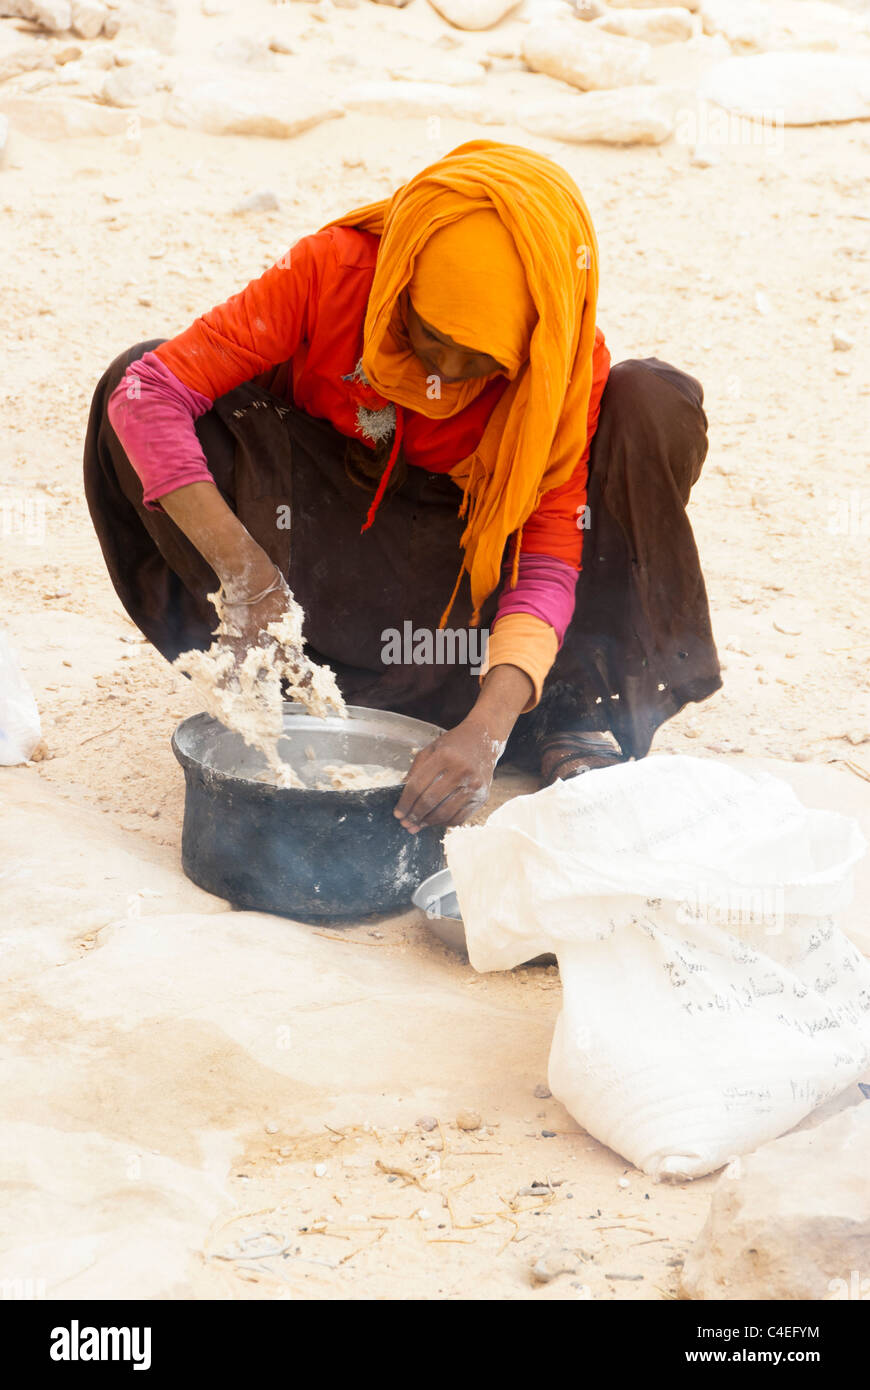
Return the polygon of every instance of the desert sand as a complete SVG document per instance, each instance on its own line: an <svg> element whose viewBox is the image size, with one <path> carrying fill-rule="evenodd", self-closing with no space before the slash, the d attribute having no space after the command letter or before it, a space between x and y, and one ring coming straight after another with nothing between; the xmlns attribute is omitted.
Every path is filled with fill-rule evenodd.
<svg viewBox="0 0 870 1390"><path fill-rule="evenodd" d="M703 1223L715 1179L657 1186L583 1132L545 1090L547 1051L561 991L555 967L481 976L435 941L418 911L337 931L230 908L185 880L179 862L184 780L168 745L174 725L200 708L193 690L141 639L112 592L81 493L81 449L91 391L111 358L134 342L173 334L272 264L296 239L350 208L385 194L438 154L480 136L530 145L558 159L578 181L597 225L602 263L599 319L614 358L660 356L703 381L711 451L690 505L725 670L723 691L664 726L653 747L775 769L811 804L844 810L870 827L868 360L860 345L867 312L869 126L865 121L781 127L760 144L732 121L725 141L705 136L696 86L722 58L757 51L745 38L709 33L652 48L651 78L693 117L660 144L565 143L515 123L524 102L565 97L566 82L525 69L518 55L534 4L481 33L453 28L428 4L184 3L105 39L38 35L13 18L0 19L0 59L27 46L79 47L82 58L0 80L10 133L0 175L4 284L2 624L38 699L45 745L29 766L0 770L3 996L10 1059L2 1097L0 1280L35 1280L43 1297L665 1299L677 1296L682 1258ZM277 39L269 82L301 83L338 111L350 84L438 82L398 118L374 95L294 136L218 135L165 121L166 105L201 80L260 82L255 62L215 58L214 46L244 37ZM96 102L107 72L164 64L134 106ZM835 10L846 27L868 18L867 9L784 0L756 8L810 28L811 11ZM530 1269L548 1249L577 1250L578 1272L538 1285ZM870 53L870 28L849 38L828 23L828 50ZM498 775L490 805L537 785L507 769ZM868 951L866 868L850 927ZM276 206L234 212L266 189ZM478 1112L481 1128L457 1127L463 1110ZM108 49L134 55L119 68Z"/></svg>

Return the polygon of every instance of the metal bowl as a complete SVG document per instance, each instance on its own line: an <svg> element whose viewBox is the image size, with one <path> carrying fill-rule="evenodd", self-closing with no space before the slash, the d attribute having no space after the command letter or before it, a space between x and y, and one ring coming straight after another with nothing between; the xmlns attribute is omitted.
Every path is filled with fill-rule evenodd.
<svg viewBox="0 0 870 1390"><path fill-rule="evenodd" d="M444 944L454 951L467 954L467 942L457 895L449 869L444 869L432 875L419 885L412 896L412 903L425 913L430 930ZM548 953L523 963L524 966L545 966L557 963L555 955Z"/></svg>
<svg viewBox="0 0 870 1390"><path fill-rule="evenodd" d="M183 721L172 736L172 748L185 773L186 788L182 846L182 868L194 882L240 907L277 912L306 922L352 918L403 909L416 883L443 866L442 831L434 826L411 836L393 816L400 785L418 751L443 732L440 727L391 712L348 706L348 718L311 716L295 704L284 702L284 731L278 751L303 777L330 762L383 765L397 769L397 785L360 790L284 789L256 779L266 766L264 758L209 715L199 714Z"/></svg>

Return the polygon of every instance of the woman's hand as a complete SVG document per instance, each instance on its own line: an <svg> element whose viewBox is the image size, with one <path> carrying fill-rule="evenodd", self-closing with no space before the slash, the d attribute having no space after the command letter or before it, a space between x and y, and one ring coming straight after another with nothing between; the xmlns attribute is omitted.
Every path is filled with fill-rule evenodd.
<svg viewBox="0 0 870 1390"><path fill-rule="evenodd" d="M411 834L426 826L463 824L488 798L495 767L518 716L528 702L533 690L532 681L525 672L507 663L493 668L485 678L473 709L461 724L442 735L418 754L413 763L394 814Z"/></svg>
<svg viewBox="0 0 870 1390"><path fill-rule="evenodd" d="M497 759L504 747L472 714L457 727L443 734L419 753L413 763L394 814L409 832L416 833L424 826L461 824L487 800Z"/></svg>

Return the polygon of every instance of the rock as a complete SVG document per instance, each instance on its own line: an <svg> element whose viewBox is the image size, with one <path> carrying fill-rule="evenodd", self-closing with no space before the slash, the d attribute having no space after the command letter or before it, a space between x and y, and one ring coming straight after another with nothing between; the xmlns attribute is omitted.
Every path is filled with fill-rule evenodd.
<svg viewBox="0 0 870 1390"><path fill-rule="evenodd" d="M314 1176L318 1178L322 1178L326 1176L328 1171L326 1163L317 1163L313 1170Z"/></svg>
<svg viewBox="0 0 870 1390"><path fill-rule="evenodd" d="M531 1271L533 1280L542 1283L550 1282L562 1274L570 1274L578 1272L582 1263L589 1261L592 1257L587 1252L555 1247L546 1251L536 1262Z"/></svg>
<svg viewBox="0 0 870 1390"><path fill-rule="evenodd" d="M58 59L50 54L28 48L26 49L16 49L0 58L0 83L24 73L42 69L48 70L54 67Z"/></svg>
<svg viewBox="0 0 870 1390"><path fill-rule="evenodd" d="M608 6L612 9L654 9L662 7L662 0L608 0ZM673 6L695 12L700 8L701 0L669 0Z"/></svg>
<svg viewBox="0 0 870 1390"><path fill-rule="evenodd" d="M436 1118L431 1116L424 1116L417 1119L416 1126L426 1132L432 1132L437 1128L438 1122Z"/></svg>
<svg viewBox="0 0 870 1390"><path fill-rule="evenodd" d="M459 1129L465 1131L473 1131L479 1129L482 1123L481 1116L476 1112L464 1109L459 1111L456 1116L456 1124Z"/></svg>
<svg viewBox="0 0 870 1390"><path fill-rule="evenodd" d="M867 1255L870 1245L870 1185L866 1182L867 1154L870 1149L870 1106L862 1102L808 1129L791 1133L742 1158L733 1177L727 1169L714 1190L708 1219L686 1259L682 1276L682 1292L687 1298L707 1300L825 1301L848 1298L853 1271L859 1271L864 1290L851 1296L866 1298L870 1295Z"/></svg>
<svg viewBox="0 0 870 1390"><path fill-rule="evenodd" d="M63 66L70 62L75 62L82 58L83 51L78 45L68 45L55 51L54 56L54 60L57 65Z"/></svg>
<svg viewBox="0 0 870 1390"><path fill-rule="evenodd" d="M256 135L274 138L291 137L326 120L344 114L338 103L293 84L281 83L278 87L261 81L254 85L241 79L206 80L173 92L167 106L165 118L170 124L218 135Z"/></svg>
<svg viewBox="0 0 870 1390"><path fill-rule="evenodd" d="M254 211L276 211L280 209L280 204L277 196L272 190L266 189L257 192L242 200L233 207L232 212L236 215Z"/></svg>
<svg viewBox="0 0 870 1390"><path fill-rule="evenodd" d="M136 35L149 46L156 48L163 52L170 52L174 45L176 22L176 0L118 0L104 28L105 37L114 37L119 30L123 31L125 37ZM108 26L110 20L114 20L111 33Z"/></svg>
<svg viewBox="0 0 870 1390"><path fill-rule="evenodd" d="M666 90L649 86L637 86L611 91L591 92L575 96L541 98L520 108L517 118L520 125L531 133L572 143L596 142L621 145L638 144L658 144L669 138L674 129L673 98Z"/></svg>
<svg viewBox="0 0 870 1390"><path fill-rule="evenodd" d="M598 3L598 0L573 0L572 6L577 19L586 22L593 20L603 15L605 12L604 6Z"/></svg>
<svg viewBox="0 0 870 1390"><path fill-rule="evenodd" d="M758 0L702 0L700 13L704 33L708 35L721 35L737 53L752 52L764 48L771 39L770 16L759 7Z"/></svg>
<svg viewBox="0 0 870 1390"><path fill-rule="evenodd" d="M15 129L28 136L49 140L98 135L124 135L129 117L123 112L73 98L49 96L41 93L33 96L17 95L2 99L3 112L12 120Z"/></svg>
<svg viewBox="0 0 870 1390"><path fill-rule="evenodd" d="M156 92L161 80L159 70L155 67L145 64L134 65L115 68L107 74L101 89L101 100L108 105L120 108L134 108Z"/></svg>
<svg viewBox="0 0 870 1390"><path fill-rule="evenodd" d="M108 12L105 6L90 0L72 0L71 11L72 17L71 26L74 33L78 36L85 39L93 39L99 36L102 31Z"/></svg>
<svg viewBox="0 0 870 1390"><path fill-rule="evenodd" d="M539 1099L549 1099L553 1095L550 1089L545 1083L540 1083L534 1087L533 1095Z"/></svg>
<svg viewBox="0 0 870 1390"><path fill-rule="evenodd" d="M625 10L606 15L596 21L593 27L606 32L641 40L656 45L689 40L695 32L695 24L689 12L681 8L662 8L649 10Z"/></svg>
<svg viewBox="0 0 870 1390"><path fill-rule="evenodd" d="M221 63L232 66L273 70L278 66L274 52L270 46L272 41L268 38L256 38L245 35L239 35L222 41L215 45L213 52L216 59Z"/></svg>
<svg viewBox="0 0 870 1390"><path fill-rule="evenodd" d="M835 332L832 333L832 345L835 351L850 351L854 345L853 339L841 333Z"/></svg>
<svg viewBox="0 0 870 1390"><path fill-rule="evenodd" d="M811 125L870 118L870 59L813 52L768 53L730 59L710 69L702 80L698 95L738 115L789 126Z"/></svg>
<svg viewBox="0 0 870 1390"><path fill-rule="evenodd" d="M29 21L51 32L63 32L71 27L72 17L70 0L3 0L1 12L4 16L19 17Z"/></svg>
<svg viewBox="0 0 870 1390"><path fill-rule="evenodd" d="M690 155L689 162L693 167L704 169L714 167L721 162L721 155L719 151L705 146L699 146L692 151Z"/></svg>
<svg viewBox="0 0 870 1390"><path fill-rule="evenodd" d="M429 52L425 63L427 80L452 86L478 85L484 81L487 72L482 64L455 55L445 55ZM404 67L398 66L386 68L387 76L394 80L409 81L416 80L417 64Z"/></svg>
<svg viewBox="0 0 870 1390"><path fill-rule="evenodd" d="M613 37L586 26L580 27L572 22L535 25L527 33L522 50L523 59L532 70L544 73L586 91L624 87L642 82L646 76L652 51L650 45L633 39Z"/></svg>
<svg viewBox="0 0 870 1390"><path fill-rule="evenodd" d="M266 1122L264 1127L267 1134L273 1135L279 1133L279 1125L273 1121Z"/></svg>
<svg viewBox="0 0 870 1390"><path fill-rule="evenodd" d="M427 119L436 116L473 121L480 124L499 125L505 122L504 110L484 92L468 92L444 83L400 81L373 81L360 83L349 90L344 99L345 109L392 117L398 119L420 117Z"/></svg>
<svg viewBox="0 0 870 1390"><path fill-rule="evenodd" d="M478 31L492 28L516 8L521 0L429 0L433 7L447 22L460 29L471 31Z"/></svg>

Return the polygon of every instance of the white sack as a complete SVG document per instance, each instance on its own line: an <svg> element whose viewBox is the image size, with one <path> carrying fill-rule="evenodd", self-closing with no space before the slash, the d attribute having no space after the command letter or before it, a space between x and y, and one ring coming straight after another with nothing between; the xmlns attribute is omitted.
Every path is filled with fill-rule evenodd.
<svg viewBox="0 0 870 1390"><path fill-rule="evenodd" d="M787 784L762 773L747 774L714 760L660 756L582 775L502 805L484 826L449 831L444 845L463 914L471 963L479 971L507 969L549 950L558 954L564 1005L554 1033L549 1066L549 1087L588 1132L653 1176L697 1177L783 1133L824 1100L844 1089L870 1068L870 966L838 927L834 916L850 901L852 870L867 848L856 822L837 813L805 809Z"/></svg>

